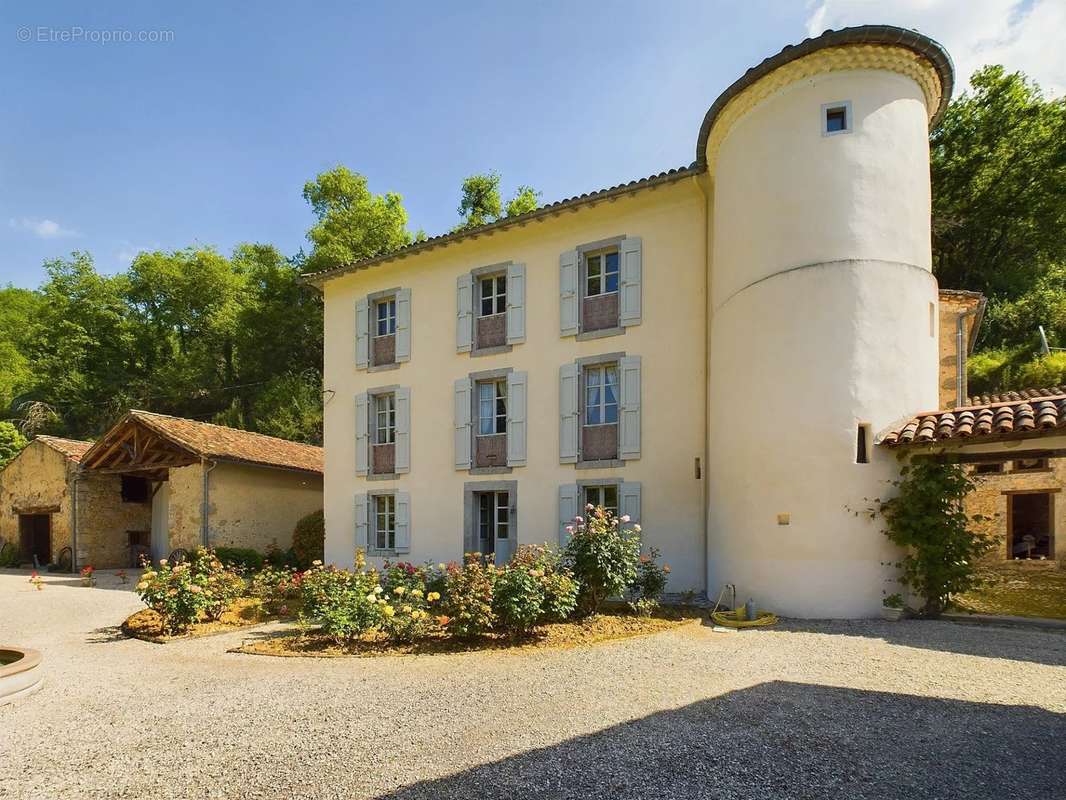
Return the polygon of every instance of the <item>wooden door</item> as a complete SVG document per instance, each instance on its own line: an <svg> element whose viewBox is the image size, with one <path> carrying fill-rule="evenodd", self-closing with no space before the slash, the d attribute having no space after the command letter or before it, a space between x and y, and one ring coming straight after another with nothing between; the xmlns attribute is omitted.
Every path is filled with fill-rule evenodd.
<svg viewBox="0 0 1066 800"><path fill-rule="evenodd" d="M21 554L23 559L31 561L35 559L37 564L42 566L51 562L51 547L50 514L26 514L19 516Z"/></svg>

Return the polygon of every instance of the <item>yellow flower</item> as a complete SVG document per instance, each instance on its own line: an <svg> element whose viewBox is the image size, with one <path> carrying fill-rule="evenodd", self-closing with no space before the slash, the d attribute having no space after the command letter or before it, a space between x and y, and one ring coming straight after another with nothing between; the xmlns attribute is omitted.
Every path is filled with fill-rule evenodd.
<svg viewBox="0 0 1066 800"><path fill-rule="evenodd" d="M406 592L406 588L403 586L398 586L394 588L393 593L397 596L402 596Z"/></svg>
<svg viewBox="0 0 1066 800"><path fill-rule="evenodd" d="M421 589L416 588L411 591L411 596L419 598L423 596L423 593Z"/></svg>
<svg viewBox="0 0 1066 800"><path fill-rule="evenodd" d="M427 598L428 602L434 602L440 599L440 594L436 591L428 593Z"/></svg>
<svg viewBox="0 0 1066 800"><path fill-rule="evenodd" d="M366 596L366 600L372 603L376 602L377 596L372 592Z"/></svg>
<svg viewBox="0 0 1066 800"><path fill-rule="evenodd" d="M412 606L408 605L404 605L401 609L402 613L409 614L413 611Z"/></svg>
<svg viewBox="0 0 1066 800"><path fill-rule="evenodd" d="M395 613L395 609L390 605L386 604L383 609L384 614L388 617L392 617Z"/></svg>
<svg viewBox="0 0 1066 800"><path fill-rule="evenodd" d="M377 586L373 589L374 594L380 594L384 591L383 590L381 586Z"/></svg>

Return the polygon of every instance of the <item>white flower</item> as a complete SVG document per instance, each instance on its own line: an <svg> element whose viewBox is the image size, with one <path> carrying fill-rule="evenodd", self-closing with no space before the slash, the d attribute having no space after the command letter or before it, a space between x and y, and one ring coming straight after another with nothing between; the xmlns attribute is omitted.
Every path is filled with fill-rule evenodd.
<svg viewBox="0 0 1066 800"><path fill-rule="evenodd" d="M590 511L594 509L594 505L590 503L589 503L587 504L586 505L586 511Z"/></svg>
<svg viewBox="0 0 1066 800"><path fill-rule="evenodd" d="M640 525L638 524L634 524L631 529L635 532L640 533L642 529Z"/></svg>
<svg viewBox="0 0 1066 800"><path fill-rule="evenodd" d="M582 516L578 516L573 520L578 524L583 524L584 520Z"/></svg>
<svg viewBox="0 0 1066 800"><path fill-rule="evenodd" d="M574 531L574 526L572 525L568 525L565 527L565 531L572 534Z"/></svg>
<svg viewBox="0 0 1066 800"><path fill-rule="evenodd" d="M626 523L630 522L631 519L629 515L623 515L620 519L621 523Z"/></svg>

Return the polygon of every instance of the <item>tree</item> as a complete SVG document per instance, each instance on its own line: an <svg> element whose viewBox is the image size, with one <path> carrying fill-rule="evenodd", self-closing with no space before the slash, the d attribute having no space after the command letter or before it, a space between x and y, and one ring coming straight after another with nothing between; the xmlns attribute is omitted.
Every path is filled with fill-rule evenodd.
<svg viewBox="0 0 1066 800"><path fill-rule="evenodd" d="M0 470L21 452L29 443L26 439L12 423L0 420Z"/></svg>
<svg viewBox="0 0 1066 800"><path fill-rule="evenodd" d="M413 242L417 237L407 230L408 217L399 194L389 192L383 195L375 195L369 192L367 178L342 166L320 174L304 185L303 196L311 206L317 221L306 234L313 248L304 265L306 272L321 271L394 250Z"/></svg>
<svg viewBox="0 0 1066 800"><path fill-rule="evenodd" d="M538 207L541 193L526 184L517 189L514 197L507 203L506 212L506 217L512 217L533 211Z"/></svg>
<svg viewBox="0 0 1066 800"><path fill-rule="evenodd" d="M476 174L468 177L462 182L461 199L458 211L463 220L454 230L459 231L491 223L507 217L512 217L535 210L541 193L526 185L518 187L512 199L507 202L505 210L502 206L500 188L501 178L494 170L484 174Z"/></svg>
<svg viewBox="0 0 1066 800"><path fill-rule="evenodd" d="M986 66L972 75L973 94L964 93L948 107L940 125L931 136L934 269L942 286L980 290L992 298L1009 300L1021 296L1050 265L1066 263L1066 236L1061 235L1066 217L1066 102L1045 100L1039 87L1020 73L1007 73L1002 66Z"/></svg>
<svg viewBox="0 0 1066 800"><path fill-rule="evenodd" d="M40 299L36 292L9 286L0 290L0 409L9 409L17 396L32 387L33 381L33 370L28 354L31 338L32 323L39 311Z"/></svg>
<svg viewBox="0 0 1066 800"><path fill-rule="evenodd" d="M457 211L463 219L456 231L488 224L500 218L501 213L500 176L494 170L484 174L477 174L467 177L462 184L462 197Z"/></svg>

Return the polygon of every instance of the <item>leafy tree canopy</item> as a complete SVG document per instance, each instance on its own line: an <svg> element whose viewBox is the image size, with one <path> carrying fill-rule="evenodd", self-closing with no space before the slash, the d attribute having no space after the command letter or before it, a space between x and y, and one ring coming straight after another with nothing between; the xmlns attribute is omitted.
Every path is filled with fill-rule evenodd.
<svg viewBox="0 0 1066 800"><path fill-rule="evenodd" d="M4 421L0 421L0 468L2 468L16 456L28 443L26 439L12 423Z"/></svg>
<svg viewBox="0 0 1066 800"><path fill-rule="evenodd" d="M500 188L501 178L494 170L487 173L469 176L462 183L460 204L457 210L463 221L453 230L458 231L491 223L507 217L512 217L537 209L540 193L528 185L519 186L511 200L507 202L505 208L502 202Z"/></svg>

